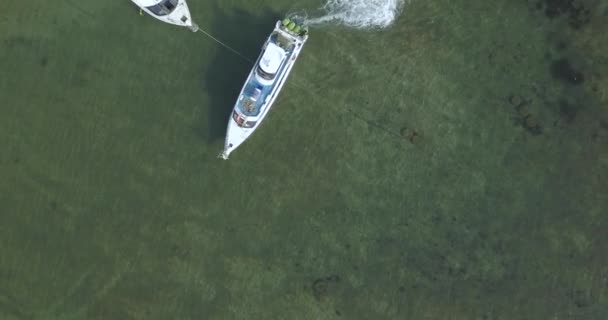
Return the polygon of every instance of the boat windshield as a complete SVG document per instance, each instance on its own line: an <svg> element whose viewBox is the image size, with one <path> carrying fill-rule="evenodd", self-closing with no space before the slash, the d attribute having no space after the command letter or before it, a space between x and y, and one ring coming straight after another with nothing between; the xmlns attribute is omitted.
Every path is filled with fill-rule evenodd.
<svg viewBox="0 0 608 320"><path fill-rule="evenodd" d="M263 70L259 64L258 63L257 70L257 74L264 79L269 80L273 80L276 74L274 73L268 73Z"/></svg>
<svg viewBox="0 0 608 320"><path fill-rule="evenodd" d="M169 14L173 12L177 6L179 0L165 0L155 5L146 8L158 16L164 16Z"/></svg>

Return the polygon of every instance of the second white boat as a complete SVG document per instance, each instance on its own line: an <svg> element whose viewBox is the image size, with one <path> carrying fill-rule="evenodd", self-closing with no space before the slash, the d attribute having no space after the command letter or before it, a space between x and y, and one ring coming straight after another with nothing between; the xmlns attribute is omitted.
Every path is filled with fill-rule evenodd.
<svg viewBox="0 0 608 320"><path fill-rule="evenodd" d="M167 23L186 27L195 32L198 31L198 27L192 20L191 15L186 0L131 0L134 3L144 11L153 17L159 20Z"/></svg>
<svg viewBox="0 0 608 320"><path fill-rule="evenodd" d="M273 104L293 67L298 56L308 38L308 30L287 18L281 21L277 21L274 29L265 43L261 53L242 88L228 123L224 149L220 157L227 160L229 155L245 141L258 128Z"/></svg>

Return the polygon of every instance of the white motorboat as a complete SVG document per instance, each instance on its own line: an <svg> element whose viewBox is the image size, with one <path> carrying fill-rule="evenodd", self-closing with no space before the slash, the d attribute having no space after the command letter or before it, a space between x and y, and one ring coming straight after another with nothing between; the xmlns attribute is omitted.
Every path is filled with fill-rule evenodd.
<svg viewBox="0 0 608 320"><path fill-rule="evenodd" d="M224 149L219 158L228 159L229 155L245 141L259 126L268 113L293 67L308 37L308 29L287 18L281 21L277 21L274 29L263 46L262 51L248 77L239 95L228 123Z"/></svg>
<svg viewBox="0 0 608 320"><path fill-rule="evenodd" d="M133 2L145 12L155 18L164 22L180 26L183 26L188 28L195 32L198 30L198 26L192 21L191 15L187 4L185 0L130 0Z"/></svg>

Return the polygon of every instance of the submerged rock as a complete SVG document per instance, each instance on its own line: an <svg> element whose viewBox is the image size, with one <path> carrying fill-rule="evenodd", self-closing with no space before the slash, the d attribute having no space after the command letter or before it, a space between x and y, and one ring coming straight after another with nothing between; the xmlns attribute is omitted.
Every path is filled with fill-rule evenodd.
<svg viewBox="0 0 608 320"><path fill-rule="evenodd" d="M537 135L542 133L542 128L534 115L530 114L523 120L523 125L526 130L534 135Z"/></svg>
<svg viewBox="0 0 608 320"><path fill-rule="evenodd" d="M522 97L518 95L511 95L509 98L509 100L510 104L516 107L520 106L524 101Z"/></svg>
<svg viewBox="0 0 608 320"><path fill-rule="evenodd" d="M418 143L421 138L421 134L416 131L412 129L405 127L403 127L400 131L400 135L411 143L414 144Z"/></svg>
<svg viewBox="0 0 608 320"><path fill-rule="evenodd" d="M531 114L527 106L528 105L522 104L516 108L517 112L520 117L525 118L531 115Z"/></svg>

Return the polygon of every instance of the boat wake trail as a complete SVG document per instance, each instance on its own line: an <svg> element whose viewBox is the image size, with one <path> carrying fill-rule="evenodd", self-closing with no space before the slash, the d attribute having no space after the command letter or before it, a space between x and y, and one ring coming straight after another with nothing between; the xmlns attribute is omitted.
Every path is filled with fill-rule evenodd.
<svg viewBox="0 0 608 320"><path fill-rule="evenodd" d="M304 18L304 23L309 26L329 24L339 24L360 29L366 29L385 28L390 26L397 18L402 10L405 0L327 0L324 6L319 9L323 12L320 16L310 18L308 17Z"/></svg>

